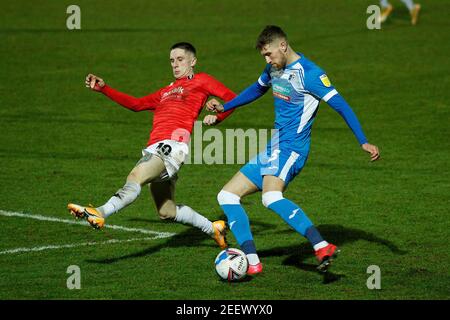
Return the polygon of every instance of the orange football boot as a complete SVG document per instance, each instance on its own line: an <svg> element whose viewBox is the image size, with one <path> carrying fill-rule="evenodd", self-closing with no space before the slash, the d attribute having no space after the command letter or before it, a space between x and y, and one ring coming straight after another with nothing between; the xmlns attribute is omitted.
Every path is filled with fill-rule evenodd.
<svg viewBox="0 0 450 320"><path fill-rule="evenodd" d="M69 203L67 207L71 214L76 218L83 218L87 220L92 227L96 229L102 229L105 223L105 220L101 214L98 210L92 207L85 207L78 205L70 203Z"/></svg>
<svg viewBox="0 0 450 320"><path fill-rule="evenodd" d="M226 239L226 226L225 221L221 220L217 220L219 221L215 221L212 223L214 232L212 236L221 249L226 249L228 246Z"/></svg>

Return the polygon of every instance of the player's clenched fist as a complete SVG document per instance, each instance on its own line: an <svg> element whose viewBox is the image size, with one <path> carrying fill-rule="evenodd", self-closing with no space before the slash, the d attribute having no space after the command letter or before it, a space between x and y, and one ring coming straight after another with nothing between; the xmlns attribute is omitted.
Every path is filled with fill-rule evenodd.
<svg viewBox="0 0 450 320"><path fill-rule="evenodd" d="M216 115L206 115L203 121L204 124L209 126L217 124L219 122Z"/></svg>
<svg viewBox="0 0 450 320"><path fill-rule="evenodd" d="M90 88L92 90L97 91L101 91L101 87L102 89L105 85L105 84L104 80L92 74L88 74L85 81L86 87Z"/></svg>
<svg viewBox="0 0 450 320"><path fill-rule="evenodd" d="M209 100L206 104L206 108L208 111L215 112L223 112L224 108L223 106L220 102L213 98L214 99Z"/></svg>

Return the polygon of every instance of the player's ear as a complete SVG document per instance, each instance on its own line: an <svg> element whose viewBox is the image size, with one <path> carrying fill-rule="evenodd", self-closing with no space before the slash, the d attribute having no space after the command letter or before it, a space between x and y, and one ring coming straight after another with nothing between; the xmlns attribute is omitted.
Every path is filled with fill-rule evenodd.
<svg viewBox="0 0 450 320"><path fill-rule="evenodd" d="M280 47L283 53L286 53L288 48L288 45L286 40L282 40L280 43Z"/></svg>
<svg viewBox="0 0 450 320"><path fill-rule="evenodd" d="M191 67L194 67L195 66L197 62L197 58L194 56L192 59L191 63Z"/></svg>

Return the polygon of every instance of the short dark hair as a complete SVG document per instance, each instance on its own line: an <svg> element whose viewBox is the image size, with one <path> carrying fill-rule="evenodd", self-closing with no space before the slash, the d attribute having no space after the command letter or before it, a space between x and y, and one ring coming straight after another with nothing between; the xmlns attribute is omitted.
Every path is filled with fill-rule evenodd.
<svg viewBox="0 0 450 320"><path fill-rule="evenodd" d="M196 50L194 46L190 43L186 42L181 42L174 44L171 48L171 50L179 48L179 49L183 49L186 51L191 52L195 57L196 55Z"/></svg>
<svg viewBox="0 0 450 320"><path fill-rule="evenodd" d="M282 38L286 40L287 40L287 36L285 32L279 27L274 25L267 25L258 37L256 44L256 49L261 50L266 45L272 43L275 39L279 39Z"/></svg>

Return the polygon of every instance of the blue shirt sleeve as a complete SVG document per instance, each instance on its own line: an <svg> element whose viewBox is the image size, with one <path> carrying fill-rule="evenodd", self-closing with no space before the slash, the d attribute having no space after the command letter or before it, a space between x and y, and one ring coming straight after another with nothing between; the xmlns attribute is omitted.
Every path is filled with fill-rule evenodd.
<svg viewBox="0 0 450 320"><path fill-rule="evenodd" d="M269 70L270 72L270 64L266 66L266 67L256 83L254 83L243 91L236 97L230 101L224 104L224 112L225 112L238 107L249 103L257 99L266 93L269 89L271 84L270 75Z"/></svg>
<svg viewBox="0 0 450 320"><path fill-rule="evenodd" d="M337 93L333 97L329 99L327 103L336 111L342 116L354 134L358 141L360 145L368 142L365 136L361 126L355 114L351 108L341 95Z"/></svg>
<svg viewBox="0 0 450 320"><path fill-rule="evenodd" d="M360 145L368 142L364 134L361 126L355 114L349 105L337 91L332 84L325 72L317 66L315 66L308 71L305 76L305 88L313 95L326 102L336 111L341 115L357 139Z"/></svg>
<svg viewBox="0 0 450 320"><path fill-rule="evenodd" d="M316 66L305 72L305 88L313 95L320 99L322 99L327 102L333 95L337 93L331 82L326 74L323 70Z"/></svg>
<svg viewBox="0 0 450 320"><path fill-rule="evenodd" d="M224 104L224 112L225 112L238 107L249 103L257 99L263 95L268 91L269 87L266 87L262 86L257 82L256 82L250 86L240 93L240 94L230 101Z"/></svg>
<svg viewBox="0 0 450 320"><path fill-rule="evenodd" d="M263 72L259 78L258 81L259 84L264 87L268 87L271 86L271 80L270 73L271 65L269 64L267 64Z"/></svg>

